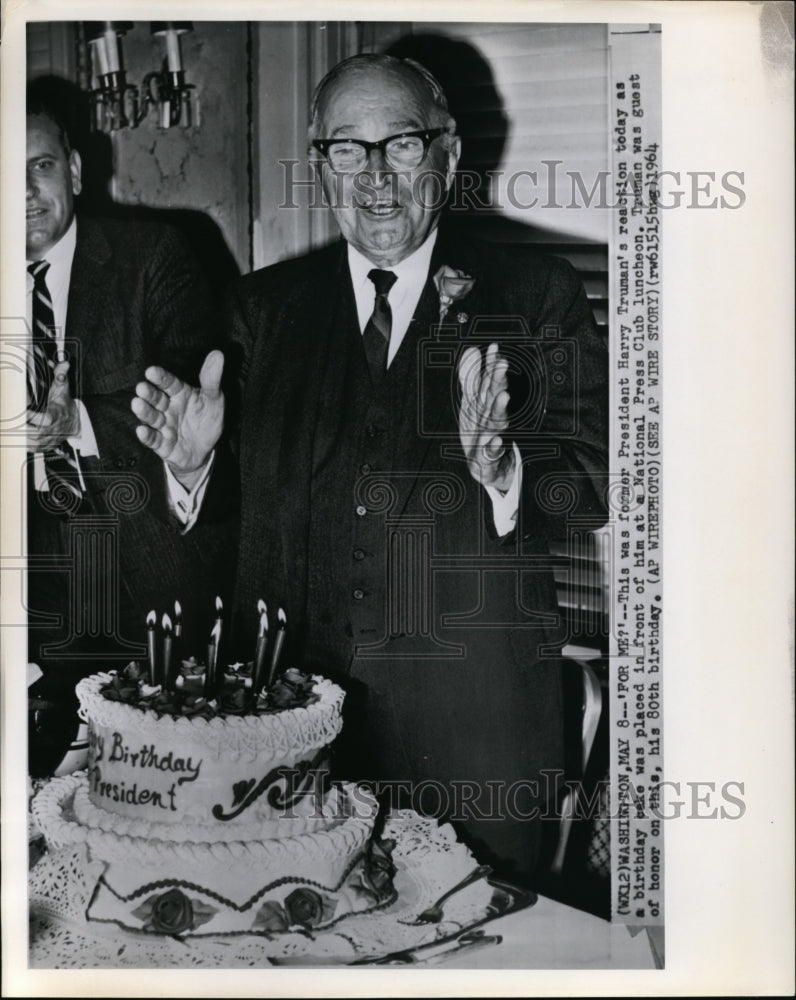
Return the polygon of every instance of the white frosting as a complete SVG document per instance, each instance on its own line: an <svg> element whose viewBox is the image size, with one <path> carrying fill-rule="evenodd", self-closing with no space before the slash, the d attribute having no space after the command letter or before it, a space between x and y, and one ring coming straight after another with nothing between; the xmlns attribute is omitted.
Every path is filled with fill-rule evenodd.
<svg viewBox="0 0 796 1000"><path fill-rule="evenodd" d="M302 766L309 766L336 737L342 728L341 708L345 692L329 680L316 677L314 689L320 700L310 705L266 715L220 716L211 719L163 716L102 697L101 688L111 680L111 675L101 673L80 681L77 687L81 716L88 724L90 746L88 776L89 798L96 808L132 819L167 825L247 825L284 819L292 821L315 811L314 797L304 797L287 809L269 804L267 792L252 796L269 774L276 779L277 789L314 789L311 777L305 784L298 772ZM222 813L223 820L213 816L214 807ZM293 773L273 775L282 767ZM204 839L224 839L213 832ZM241 800L251 799L241 811Z"/></svg>
<svg viewBox="0 0 796 1000"><path fill-rule="evenodd" d="M222 842L192 841L186 838L179 841L119 833L92 826L92 816L83 821L77 817L74 802L77 792L86 801L86 772L78 772L49 783L34 798L32 809L34 821L45 837L49 846L56 849L71 843L87 843L96 858L108 861L150 861L154 858L182 857L200 865L206 862L235 864L242 860L278 859L281 864L286 858L312 860L318 857L334 860L365 843L372 829L376 813L376 804L372 794L360 786L344 785L341 792L346 818L329 828L272 839L229 840Z"/></svg>
<svg viewBox="0 0 796 1000"><path fill-rule="evenodd" d="M79 819L87 799L84 771L51 781L34 798L32 810L35 823L42 832L51 851L79 844L86 846L90 863L103 863L102 883L110 890L109 898L130 899L130 906L155 889L169 885L185 886L208 898L222 898L234 906L245 908L253 897L267 890L283 895L294 885L310 883L331 893L339 891L347 875L366 850L377 812L376 802L366 790L349 784L338 789L346 817L331 827L273 839L230 840L218 843L166 840L117 833L91 825L94 814ZM250 921L250 913L241 914L242 930ZM235 912L225 918L234 924ZM82 804L75 810L75 797Z"/></svg>
<svg viewBox="0 0 796 1000"><path fill-rule="evenodd" d="M350 816L351 802L335 787L331 788L321 804L307 802L304 806L307 814L293 819L268 820L251 823L217 824L213 827L199 827L189 824L172 824L152 822L141 818L129 818L97 808L90 800L88 785L84 782L76 788L72 808L75 819L84 826L121 836L158 840L204 842L216 843L232 841L263 840L296 836L319 829L330 829Z"/></svg>
<svg viewBox="0 0 796 1000"><path fill-rule="evenodd" d="M81 714L89 726L89 770L52 780L35 796L31 812L51 851L82 850L85 875L94 884L84 913L88 920L149 933L186 935L282 933L297 923L304 927L331 926L344 917L387 905L393 898L389 883L376 890L370 867L370 843L379 807L370 791L355 785L334 786L322 793L321 759L341 728L342 690L327 680L314 678L317 703L264 716L232 716L209 719L163 716L102 697L100 690L112 677L101 673L78 683ZM279 769L295 769L292 778Z"/></svg>

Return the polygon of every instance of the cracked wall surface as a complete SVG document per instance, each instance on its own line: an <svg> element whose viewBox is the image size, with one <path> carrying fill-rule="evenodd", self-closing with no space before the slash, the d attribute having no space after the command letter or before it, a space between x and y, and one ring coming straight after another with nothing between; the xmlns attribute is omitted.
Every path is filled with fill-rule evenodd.
<svg viewBox="0 0 796 1000"><path fill-rule="evenodd" d="M207 214L217 226L240 271L249 270L249 174L247 160L247 77L248 67L246 23L195 23L192 31L181 36L182 59L187 81L195 86L200 99L201 123L199 127L159 129L155 111L136 129L125 129L113 134L113 201L125 205L142 205L150 209L181 210ZM137 22L123 39L124 61L129 81L140 85L145 74L160 67L165 51L162 39L150 34L149 22Z"/></svg>

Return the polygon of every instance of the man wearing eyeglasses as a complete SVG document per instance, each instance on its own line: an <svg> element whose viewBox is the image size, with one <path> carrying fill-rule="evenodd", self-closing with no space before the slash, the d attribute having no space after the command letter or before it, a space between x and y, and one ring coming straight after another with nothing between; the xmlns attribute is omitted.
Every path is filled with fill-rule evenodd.
<svg viewBox="0 0 796 1000"><path fill-rule="evenodd" d="M240 409L233 419L243 495L237 595L239 654L250 658L258 598L287 611L291 661L338 679L347 690L342 740L337 747L338 774L377 781L393 802L452 819L481 858L507 877L529 881L538 855L542 813L563 759L561 689L555 652L563 639L547 547L550 537L566 537L565 513L599 513L605 458L604 354L582 289L567 264L461 240L439 218L459 160L460 142L437 80L416 63L384 56L359 56L337 65L317 87L311 111L310 150L344 242L249 275L233 290L229 360L241 373ZM198 393L160 369L149 369L133 403L140 439L166 460L189 490L199 478L222 430L221 356L214 352L205 363ZM570 485L569 504L550 502L549 487L563 479ZM220 488L219 459L207 489Z"/></svg>

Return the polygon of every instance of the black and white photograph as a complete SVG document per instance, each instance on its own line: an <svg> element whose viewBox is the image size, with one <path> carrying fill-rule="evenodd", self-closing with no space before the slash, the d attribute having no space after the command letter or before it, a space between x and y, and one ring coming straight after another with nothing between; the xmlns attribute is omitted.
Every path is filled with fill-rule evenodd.
<svg viewBox="0 0 796 1000"><path fill-rule="evenodd" d="M792 184L793 8L787 4L570 3L307 6L31 2L5 15L2 107L2 552L3 804L5 994L158 995L413 995L426 971L429 995L616 994L787 993L793 949L793 721L789 641L792 487L792 337ZM755 236L769 240L768 263L749 302L739 277ZM735 52L743 88L715 52L699 67L700 38ZM739 93L735 132L722 116Z"/></svg>

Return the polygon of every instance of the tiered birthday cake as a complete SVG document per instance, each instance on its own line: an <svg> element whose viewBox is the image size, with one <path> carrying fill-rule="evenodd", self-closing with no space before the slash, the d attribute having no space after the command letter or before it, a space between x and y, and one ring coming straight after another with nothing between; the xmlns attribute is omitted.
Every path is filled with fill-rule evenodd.
<svg viewBox="0 0 796 1000"><path fill-rule="evenodd" d="M383 907L395 899L391 845L373 835L378 806L361 786L329 784L324 757L341 728L342 689L325 679L288 670L257 697L239 678L213 699L148 684L132 665L125 672L94 675L78 683L80 711L88 726L89 752L88 769L50 782L33 800L33 817L51 850L80 843L86 846L86 876L96 881L85 918L135 931L186 937L241 933L270 935L290 930L330 927L348 915Z"/></svg>

